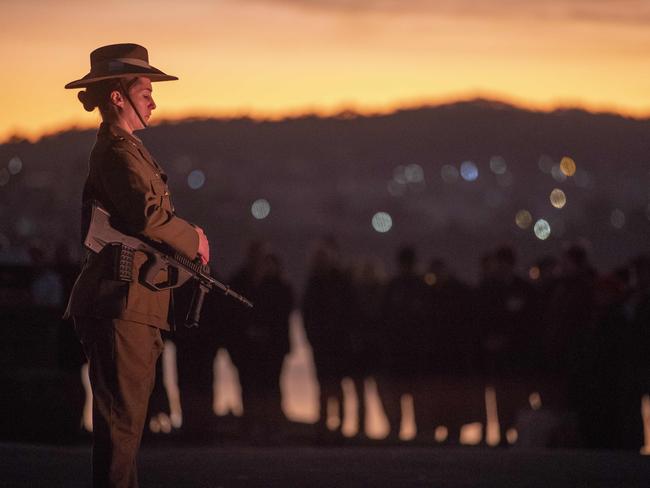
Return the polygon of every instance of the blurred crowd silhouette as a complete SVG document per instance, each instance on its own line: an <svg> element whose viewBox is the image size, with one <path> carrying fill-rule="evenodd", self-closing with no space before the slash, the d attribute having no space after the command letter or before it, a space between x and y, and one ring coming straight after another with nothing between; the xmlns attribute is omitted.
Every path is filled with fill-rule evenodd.
<svg viewBox="0 0 650 488"><path fill-rule="evenodd" d="M349 378L357 391L359 436L363 436L366 422L365 384L372 377L389 425L388 439L398 443L403 417L405 395L411 395L418 441L458 444L463 424L486 421L485 386L496 392L501 442L535 446L638 449L645 443L640 399L650 393L650 256L640 256L610 274L600 274L591 266L586 249L577 243L566 247L560 256L542 256L520 276L516 250L506 244L480 257L480 275L475 285L460 281L441 256L433 258L421 268L415 246L405 245L396 252L396 272L389 277L380 260L373 258L345 259L333 237L326 237L313 244L305 287L299 295L284 275L281 259L263 242L251 243L241 267L226 281L256 304L251 311L220 295L206 301L199 329L187 329L182 325L192 291L189 285L176 290L174 302L175 331L170 337L176 348L177 379L183 416L173 429L190 440L209 440L214 434L209 425L218 421L214 413L212 391L215 353L221 348L227 350L239 376L243 414L237 425L237 437L259 442L284 443L289 423L283 411L280 378L285 358L290 351L289 318L293 309L300 309L319 385L319 418L313 429L313 439L321 443L343 438L340 427L327 424L332 405L338 405L340 418L344 417L342 379ZM1 384L4 400L0 436L5 439L29 440L46 438L74 439L78 432L84 397L78 372L84 360L70 324L60 321L61 310L78 269L61 247L50 261L35 247L23 264L0 265L0 297L2 338L0 342ZM161 369L150 407L152 418L161 413L171 414ZM49 408L62 417L53 428L38 421ZM445 435L437 434L444 425Z"/></svg>

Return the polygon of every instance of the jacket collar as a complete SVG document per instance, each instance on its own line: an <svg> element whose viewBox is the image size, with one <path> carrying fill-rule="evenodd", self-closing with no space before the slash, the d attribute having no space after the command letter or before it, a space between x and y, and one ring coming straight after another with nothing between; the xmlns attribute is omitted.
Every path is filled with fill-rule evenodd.
<svg viewBox="0 0 650 488"><path fill-rule="evenodd" d="M134 135L129 133L117 125L112 123L102 122L100 125L98 132L98 137L107 137L118 140L123 139L134 144L139 147L143 147L143 143L139 138Z"/></svg>
<svg viewBox="0 0 650 488"><path fill-rule="evenodd" d="M140 139L114 124L103 122L100 125L97 136L99 139L104 138L114 140L125 140L137 148L143 158L157 170L165 181L167 180L167 176L164 171L153 158Z"/></svg>

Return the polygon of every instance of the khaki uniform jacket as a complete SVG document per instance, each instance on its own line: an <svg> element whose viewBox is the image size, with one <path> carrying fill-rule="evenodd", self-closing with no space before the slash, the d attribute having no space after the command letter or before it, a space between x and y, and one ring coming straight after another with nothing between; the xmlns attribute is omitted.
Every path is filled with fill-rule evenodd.
<svg viewBox="0 0 650 488"><path fill-rule="evenodd" d="M152 157L139 139L116 126L102 123L97 136L97 140L90 157L89 172L84 188L82 199L85 207L90 201L97 200L111 215L112 224L130 235L143 235L152 240L163 243L193 259L197 256L199 241L197 233L191 224L175 215L166 181L167 177ZM65 316L113 318L126 320L169 330L168 318L170 290L154 291L137 282L140 268L147 258L143 252L135 252L132 283L114 280L113 252L108 245L98 254L88 251L79 276L72 290ZM158 283L166 280L165 271L156 278ZM88 221L82 221L82 230L84 236L88 226ZM82 220L89 219L89 212L83 212Z"/></svg>

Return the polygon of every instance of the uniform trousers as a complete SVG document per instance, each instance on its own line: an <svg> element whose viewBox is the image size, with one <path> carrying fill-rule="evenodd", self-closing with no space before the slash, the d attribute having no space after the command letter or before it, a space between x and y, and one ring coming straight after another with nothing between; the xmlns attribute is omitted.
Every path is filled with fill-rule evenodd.
<svg viewBox="0 0 650 488"><path fill-rule="evenodd" d="M163 349L163 342L158 328L124 320L89 317L75 317L75 327L89 363L89 373L93 396L93 438L92 461L94 488L138 488L136 460L146 418L149 399L154 386L156 363Z"/></svg>

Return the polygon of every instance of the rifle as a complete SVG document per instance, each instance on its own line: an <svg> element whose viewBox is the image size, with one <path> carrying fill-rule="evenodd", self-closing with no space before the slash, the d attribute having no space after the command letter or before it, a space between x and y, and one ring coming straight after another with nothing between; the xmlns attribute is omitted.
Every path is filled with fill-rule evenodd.
<svg viewBox="0 0 650 488"><path fill-rule="evenodd" d="M150 240L142 236L137 237L125 234L111 226L109 213L96 202L92 202L90 222L84 243L85 247L98 254L107 245L120 247L116 264L116 268L119 280L128 282L132 281L133 256L135 251L143 251L147 256L147 260L140 269L139 282L150 289L157 291L179 287L191 279L197 280L197 284L186 319L185 326L190 327L198 327L202 305L206 294L211 291L218 289L228 296L235 298L245 305L252 308L253 304L246 298L211 276L209 266L204 265L170 249L166 249L164 245ZM168 281L157 283L153 282L158 272L168 270Z"/></svg>

